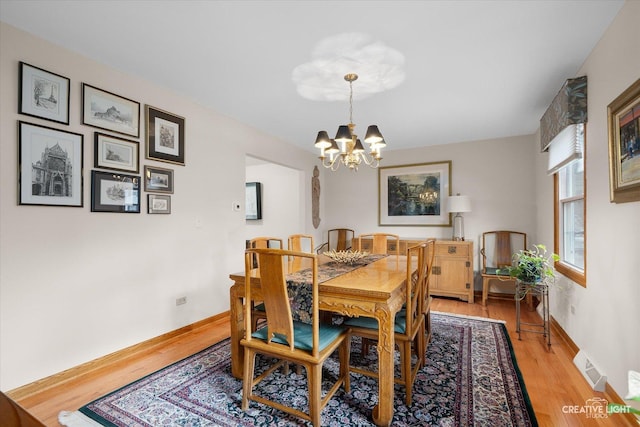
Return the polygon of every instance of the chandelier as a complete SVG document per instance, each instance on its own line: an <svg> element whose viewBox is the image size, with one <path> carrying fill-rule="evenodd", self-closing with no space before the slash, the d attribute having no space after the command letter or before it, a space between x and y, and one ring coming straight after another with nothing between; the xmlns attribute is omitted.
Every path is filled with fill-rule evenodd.
<svg viewBox="0 0 640 427"><path fill-rule="evenodd" d="M364 141L369 147L369 153L366 152L361 141L354 132L355 125L353 121L353 82L359 78L357 74L350 73L344 76L344 79L349 82L350 90L349 102L350 106L350 121L348 125L340 125L334 139L330 139L326 131L319 131L315 143L315 147L320 149L320 159L324 167L335 171L343 164L350 169L357 171L360 164L364 162L368 166L374 168L378 168L381 158L381 149L387 145L376 125L370 125L367 130Z"/></svg>

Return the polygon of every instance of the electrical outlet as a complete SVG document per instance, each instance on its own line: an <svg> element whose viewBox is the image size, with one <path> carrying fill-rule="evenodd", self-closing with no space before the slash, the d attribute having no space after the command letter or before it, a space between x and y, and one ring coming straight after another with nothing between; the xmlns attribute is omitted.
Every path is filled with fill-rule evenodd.
<svg viewBox="0 0 640 427"><path fill-rule="evenodd" d="M187 297L185 296L181 297L176 299L176 306L183 305L187 303Z"/></svg>

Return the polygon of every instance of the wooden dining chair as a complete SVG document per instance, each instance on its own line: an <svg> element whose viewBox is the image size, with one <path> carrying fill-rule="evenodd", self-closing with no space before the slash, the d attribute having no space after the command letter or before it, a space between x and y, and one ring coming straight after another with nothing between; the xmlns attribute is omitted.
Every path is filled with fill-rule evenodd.
<svg viewBox="0 0 640 427"><path fill-rule="evenodd" d="M353 229L345 228L336 228L334 229L329 229L327 233L327 241L325 242L317 248L316 252L319 253L332 250L339 251L351 250L355 233Z"/></svg>
<svg viewBox="0 0 640 427"><path fill-rule="evenodd" d="M426 348L421 337L425 335L424 322L425 317L422 311L423 287L427 264L425 254L426 242L407 248L407 274L406 281L407 285L406 296L403 308L397 313L395 318L394 337L400 353L400 377L393 380L405 386L405 404L410 407L412 400L412 389L417 373L423 365L424 355ZM368 317L353 317L345 320L345 325L351 329L351 335L359 336L366 340L377 341L379 332L377 319ZM350 366L350 371L379 379L379 375L387 375L389 373L370 370L364 367ZM412 357L415 352L416 358Z"/></svg>
<svg viewBox="0 0 640 427"><path fill-rule="evenodd" d="M245 283L250 283L253 255L258 257L260 283L267 316L267 326L248 334L240 341L245 350L243 381L242 410L247 411L250 400L267 405L309 421L315 426L320 426L321 411L342 384L346 392L350 391L349 371L350 337L348 328L339 325L321 324L319 316L318 275L318 260L316 254L276 249L247 249L245 255ZM308 413L255 393L254 387L286 362L292 362L306 367L308 388ZM311 324L295 320L290 301L284 265L291 256L312 260L312 282L296 286L310 286L310 298ZM326 394L322 395L322 366L326 359L333 354L338 349L340 366L338 377ZM262 354L279 360L255 378L254 378L256 354ZM252 310L245 304L245 326L248 331L252 323ZM245 301L252 300L251 286L245 286Z"/></svg>
<svg viewBox="0 0 640 427"><path fill-rule="evenodd" d="M293 251L304 252L308 252L313 253L314 249L314 239L312 235L304 234L293 234L288 237L288 245L287 249Z"/></svg>
<svg viewBox="0 0 640 427"><path fill-rule="evenodd" d="M424 317L424 329L425 333L420 336L423 341L420 345L422 349L422 365L426 366L426 350L432 336L431 320L430 313L432 298L430 295L430 282L435 252L435 247L436 239L429 239L423 243L424 247L424 257L421 264L422 278L422 292L421 311Z"/></svg>
<svg viewBox="0 0 640 427"><path fill-rule="evenodd" d="M389 233L369 233L359 235L356 239L356 249L360 251L366 251L372 254L390 254L399 255L400 239L398 235Z"/></svg>
<svg viewBox="0 0 640 427"><path fill-rule="evenodd" d="M512 265L513 261L513 256L521 250L526 250L527 246L527 234L522 232L501 230L484 232L482 236L482 247L480 252L482 257L482 269L481 273L483 284L483 288L482 305L485 306L488 298L490 282L497 279L507 283L511 283L515 287L515 279L511 278L508 272L499 270Z"/></svg>

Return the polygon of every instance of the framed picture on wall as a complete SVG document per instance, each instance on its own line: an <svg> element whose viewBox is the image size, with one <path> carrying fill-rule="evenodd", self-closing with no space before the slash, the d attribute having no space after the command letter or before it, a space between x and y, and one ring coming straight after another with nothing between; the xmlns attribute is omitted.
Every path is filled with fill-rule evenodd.
<svg viewBox="0 0 640 427"><path fill-rule="evenodd" d="M135 137L139 137L140 133L140 103L84 83L83 82L83 124L110 131Z"/></svg>
<svg viewBox="0 0 640 427"><path fill-rule="evenodd" d="M610 201L616 203L640 201L640 78L608 105L609 154L610 162Z"/></svg>
<svg viewBox="0 0 640 427"><path fill-rule="evenodd" d="M140 177L138 176L92 170L92 195L91 212L98 212L137 213L140 213Z"/></svg>
<svg viewBox="0 0 640 427"><path fill-rule="evenodd" d="M246 220L258 220L262 219L261 204L261 182L250 182L246 184L246 198L245 202L246 212Z"/></svg>
<svg viewBox="0 0 640 427"><path fill-rule="evenodd" d="M146 112L147 128L147 153L146 157L149 159L172 163L181 165L185 165L185 120L184 118L156 108L147 105L145 108Z"/></svg>
<svg viewBox="0 0 640 427"><path fill-rule="evenodd" d="M52 121L69 125L69 113L70 79L23 62L20 63L19 113Z"/></svg>
<svg viewBox="0 0 640 427"><path fill-rule="evenodd" d="M83 207L83 135L19 121L19 201L19 205L39 205Z"/></svg>
<svg viewBox="0 0 640 427"><path fill-rule="evenodd" d="M439 162L388 167L382 167L378 169L379 185L379 225L416 226L451 226L451 215L446 209L450 193L451 171L451 161Z"/></svg>
<svg viewBox="0 0 640 427"><path fill-rule="evenodd" d="M144 166L144 190L148 192L167 193L173 194L174 190L174 170L151 166Z"/></svg>
<svg viewBox="0 0 640 427"><path fill-rule="evenodd" d="M167 195L148 194L148 214L171 214L171 196Z"/></svg>
<svg viewBox="0 0 640 427"><path fill-rule="evenodd" d="M94 162L94 167L115 170L119 170L137 173L139 172L139 145L138 141L128 140L96 132L95 137Z"/></svg>

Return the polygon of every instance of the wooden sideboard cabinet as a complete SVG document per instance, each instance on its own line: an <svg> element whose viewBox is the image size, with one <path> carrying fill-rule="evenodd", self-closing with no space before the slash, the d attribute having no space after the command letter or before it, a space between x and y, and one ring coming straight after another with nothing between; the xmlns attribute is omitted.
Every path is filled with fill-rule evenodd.
<svg viewBox="0 0 640 427"><path fill-rule="evenodd" d="M427 239L405 239L401 238L399 242L399 254L406 254L407 249L413 246L425 241ZM372 246L373 242L371 238L362 238L362 251L371 251ZM395 254L396 250L396 240L389 240L387 243L387 252L391 254Z"/></svg>
<svg viewBox="0 0 640 427"><path fill-rule="evenodd" d="M473 266L473 241L459 241L437 240L435 246L435 253L431 278L430 289L430 294L440 296L457 297L470 303L474 303Z"/></svg>
<svg viewBox="0 0 640 427"><path fill-rule="evenodd" d="M473 258L473 241L466 241L436 240L435 251L430 287L430 294L437 296L457 297L470 303L474 303ZM427 240L427 238L420 239L416 238L401 238L399 251L400 255L406 253L407 248ZM362 250L370 252L372 245L372 239L362 239ZM389 253L395 253L396 241L389 241L387 249Z"/></svg>

